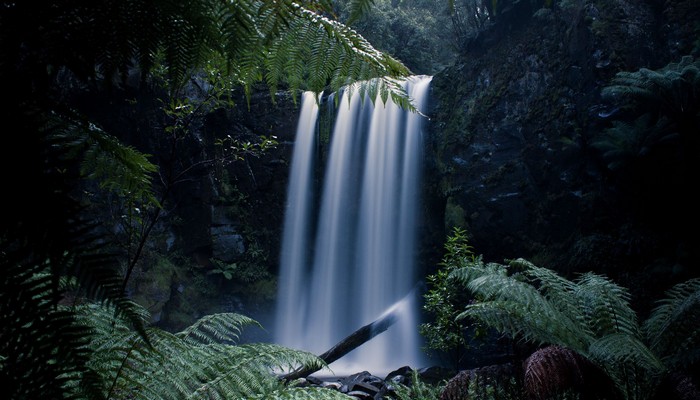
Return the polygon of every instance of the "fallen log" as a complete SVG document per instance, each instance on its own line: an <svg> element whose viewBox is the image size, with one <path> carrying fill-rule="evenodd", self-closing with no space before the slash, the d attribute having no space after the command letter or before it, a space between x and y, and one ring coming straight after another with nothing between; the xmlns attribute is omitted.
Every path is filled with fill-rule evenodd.
<svg viewBox="0 0 700 400"><path fill-rule="evenodd" d="M394 309L388 312L375 321L360 328L339 342L331 348L319 356L326 364L330 364L371 339L377 335L385 331L398 320L397 310ZM306 377L320 370L322 368L303 367L282 376L281 378L287 381Z"/></svg>

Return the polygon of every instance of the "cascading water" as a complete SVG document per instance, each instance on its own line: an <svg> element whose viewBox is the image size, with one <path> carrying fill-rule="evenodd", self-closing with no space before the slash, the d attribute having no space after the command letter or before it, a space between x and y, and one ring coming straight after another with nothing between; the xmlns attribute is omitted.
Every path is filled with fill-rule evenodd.
<svg viewBox="0 0 700 400"><path fill-rule="evenodd" d="M416 367L422 363L418 331L417 302L413 289L416 281L415 270L416 226L422 153L422 115L401 109L389 99L386 103L363 101L359 93L348 97L347 90L341 97L333 130L319 207L313 207L315 143L318 106L312 94L304 94L293 157L282 245L275 339L279 344L320 354L357 329L375 320L390 309L397 310L398 320L392 327L329 366L335 374L352 373L365 370L375 374L385 373L405 365ZM405 80L404 86L420 111L425 105L431 76L416 76Z"/></svg>

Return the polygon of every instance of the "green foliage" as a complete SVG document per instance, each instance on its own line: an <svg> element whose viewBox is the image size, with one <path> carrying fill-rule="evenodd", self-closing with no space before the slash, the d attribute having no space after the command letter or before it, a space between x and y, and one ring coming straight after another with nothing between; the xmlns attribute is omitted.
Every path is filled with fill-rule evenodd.
<svg viewBox="0 0 700 400"><path fill-rule="evenodd" d="M235 276L238 269L238 263L224 263L215 259L213 262L214 266L207 274L221 274L225 279L230 280Z"/></svg>
<svg viewBox="0 0 700 400"><path fill-rule="evenodd" d="M240 139L228 135L222 139L216 139L215 144L216 145L221 147L222 157L223 160L241 161L251 156L257 157L274 148L279 144L275 136L268 137L263 135L259 136L259 142L244 141Z"/></svg>
<svg viewBox="0 0 700 400"><path fill-rule="evenodd" d="M440 400L484 399L492 399L515 400L524 398L518 370L509 364L502 364L461 371L447 382L441 395Z"/></svg>
<svg viewBox="0 0 700 400"><path fill-rule="evenodd" d="M250 0L223 2L214 0L153 2L141 0L122 2L77 0L68 7L57 1L44 3L42 7L26 2L12 3L3 8L3 33L10 43L20 35L36 35L39 40L28 44L28 49L40 55L40 60L48 65L69 67L82 78L105 78L108 85L115 79L125 80L135 63L145 76L159 68L176 92L196 72L213 62L232 81L248 89L256 82L266 82L274 88L283 77L291 89L299 89L304 82L312 82L307 89L319 91L329 82L336 82L335 90L350 82L383 76L401 76L409 73L401 64L389 56L376 51L364 38L344 25L323 16L332 13L329 1L297 2L289 0L262 2ZM350 3L355 10L366 11L371 2L364 0L355 0ZM43 28L34 33L28 22ZM32 45L49 45L41 52ZM78 53L63 52L69 49L81 49ZM321 68L310 69L315 64Z"/></svg>
<svg viewBox="0 0 700 400"><path fill-rule="evenodd" d="M0 148L0 170L8 191L0 219L0 367L4 395L14 399L65 398L68 390L90 398L131 396L132 390L146 398L179 398L182 393L198 394L227 385L244 394L249 381L255 381L263 393L286 392L264 373L262 363L313 362L317 360L284 349L210 346L191 348L172 335L150 329L147 336L143 319L135 304L125 296L124 287L161 209L151 189L151 176L157 172L145 155L119 143L86 118L73 112L65 103L77 92L104 94L103 89L135 89L134 77L146 85L162 79L173 99L173 107L160 109L173 124L166 124L165 133L179 139L198 110L225 100L232 88L243 88L248 95L256 83L267 83L273 88L321 90L379 78L371 83L360 83L360 89L398 98L400 104L410 106L409 99L393 79L409 74L399 61L374 49L360 34L321 14L330 14L330 1L220 1L76 0L70 1L6 1L0 9L0 74L5 82L4 123L13 130ZM99 223L85 222L90 218L79 201L85 177L93 178L128 204L142 202L155 208L148 222L137 215L141 207L126 207L141 229L124 278L117 257L106 252L108 241ZM96 309L83 316L83 309L58 308L65 292L59 283L66 276L75 278L75 292L113 307L121 322L115 325L91 326L115 335L99 335L86 346L85 321L76 325L75 319L98 318ZM212 103L193 104L184 100L193 76L201 76L203 91L212 96ZM204 387L198 379L224 367L232 369ZM183 361L187 354L187 369L160 368L170 360ZM183 379L178 370L190 380L177 388L165 384ZM242 152L256 151L255 145L243 144ZM154 359L149 340L163 358Z"/></svg>
<svg viewBox="0 0 700 400"><path fill-rule="evenodd" d="M441 268L436 272L426 277L429 289L424 296L425 302L423 307L432 317L432 321L423 323L419 327L420 333L426 340L426 349L437 351L449 357L450 363L457 366L470 348L470 342L467 331L471 328L473 337L478 338L485 333L482 328L473 323L457 319L463 308L471 299L468 293L463 291L459 282L451 277L452 273L459 268L465 267L466 263L475 261L476 257L467 242L467 233L459 227L453 229L453 233L448 239L445 245L445 254L440 264Z"/></svg>
<svg viewBox="0 0 700 400"><path fill-rule="evenodd" d="M607 161L607 167L613 171L634 165L635 161L646 156L653 148L669 138L667 130L667 124L665 120L653 123L650 114L645 114L635 119L632 123L619 120L613 121L612 126L599 135L592 145L602 153L602 157Z"/></svg>
<svg viewBox="0 0 700 400"><path fill-rule="evenodd" d="M9 195L0 218L0 335L3 339L0 349L0 376L6 397L20 399L63 398L63 385L73 381L76 374L91 375L84 367L89 351L83 347L87 332L84 326L76 325L71 311L57 307L67 294L62 277L72 282L71 290L115 307L114 311L133 324L136 334L144 334L144 328L136 305L123 294L117 258L105 251L105 241L99 225L86 219L81 204L70 196L80 178L78 162L70 154L74 146L68 134L75 128L74 124L52 115L9 107L9 114L20 132L13 145L3 149L2 163L12 160L13 166L3 164L1 170L8 174L6 183L11 187L24 188ZM86 378L87 390L92 387Z"/></svg>
<svg viewBox="0 0 700 400"><path fill-rule="evenodd" d="M450 27L451 23L446 2L441 1L407 0L375 0L371 12L366 12L358 19L352 17L351 3L337 0L340 17L350 24L377 48L389 53L398 59L415 74L421 74L432 75L451 63L455 59L457 47Z"/></svg>
<svg viewBox="0 0 700 400"><path fill-rule="evenodd" d="M593 146L601 150L611 169L617 169L649 155L654 150L664 146L677 146L682 151L697 151L697 130L700 125L700 61L694 60L691 56L687 56L677 63L671 63L657 71L644 68L634 72L619 72L602 91L602 96L619 104L619 108L632 116L632 121L617 119L613 121L613 126L604 131L594 142Z"/></svg>
<svg viewBox="0 0 700 400"><path fill-rule="evenodd" d="M173 334L151 326L147 330L151 345L147 343L122 320L115 317L112 309L93 303L85 303L71 308L79 323L94 332L85 347L91 350L91 357L87 362L87 368L99 378L101 399L177 399L246 398L282 398L299 399L310 398L329 399L348 398L335 391L323 389L307 390L285 385L276 375L276 371L292 369L301 366L325 367L324 363L312 354L269 344L235 344L243 326L258 325L254 320L238 314L223 313L204 317L183 331ZM74 384L68 388L78 397L85 396L82 385Z"/></svg>
<svg viewBox="0 0 700 400"><path fill-rule="evenodd" d="M646 399L652 396L661 378L671 366L689 366L689 362L697 360L697 334L690 334L681 351L668 344L679 337L667 336L670 332L697 332L699 323L697 312L690 306L697 303L699 286L697 280L680 284L668 293L669 299L662 301L642 327L629 303L630 297L628 290L597 274L585 273L572 282L547 269L538 267L523 259L511 260L507 266L494 263L485 264L478 259L453 272L453 276L458 279L479 298L479 302L469 305L459 317L475 318L496 329L517 338L537 343L558 345L571 349L584 356L606 372L617 386L623 396L628 399ZM687 359L683 359L682 354L693 354Z"/></svg>
<svg viewBox="0 0 700 400"><path fill-rule="evenodd" d="M658 302L656 307L644 322L642 328L650 348L654 353L659 355L664 363L668 368L673 370L697 363L700 358L700 332L697 328L700 322L700 279L696 278L678 284L667 291L664 298Z"/></svg>
<svg viewBox="0 0 700 400"><path fill-rule="evenodd" d="M75 140L82 143L85 149L84 161L81 167L82 174L88 178L97 181L102 188L115 192L121 198L128 198L127 204L143 204L153 207L159 207L160 205L153 192L152 181L152 175L157 172L158 168L148 160L148 156L129 146L125 145L92 124L84 135L76 135ZM72 134L78 133L73 129Z"/></svg>
<svg viewBox="0 0 700 400"><path fill-rule="evenodd" d="M616 98L623 101L623 106L628 108L637 109L641 107L646 108L658 115L675 116L686 114L697 117L700 98L698 91L700 84L700 60L693 60L693 56L684 56L679 63L671 63L658 70L652 70L644 68L634 72L623 71L616 74L609 85L602 89L602 96Z"/></svg>
<svg viewBox="0 0 700 400"><path fill-rule="evenodd" d="M445 386L445 381L438 384L428 384L422 381L416 370L412 370L411 379L409 385L399 383L393 384L394 388L392 399L393 398L400 400L436 400L440 399L440 395Z"/></svg>
<svg viewBox="0 0 700 400"><path fill-rule="evenodd" d="M473 37L481 30L496 16L494 11L496 4L492 4L490 1L472 0L448 0L448 7L455 39L457 47L462 49L468 38Z"/></svg>

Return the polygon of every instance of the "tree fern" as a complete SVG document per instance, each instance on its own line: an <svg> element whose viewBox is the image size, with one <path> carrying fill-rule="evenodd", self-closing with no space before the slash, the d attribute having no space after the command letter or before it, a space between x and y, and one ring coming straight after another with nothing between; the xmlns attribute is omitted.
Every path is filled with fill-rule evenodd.
<svg viewBox="0 0 700 400"><path fill-rule="evenodd" d="M546 296L547 290L555 288L554 282L541 287L546 293L540 292L533 284L526 281L527 273L537 276L538 270L526 270L524 274L509 275L505 266L494 263L485 264L479 258L475 263L453 272L454 276L464 282L466 286L479 297L479 302L469 305L458 318L473 317L499 330L535 342L557 344L571 348L577 351L583 351L590 340L586 332L580 330L577 315L569 313L572 307L566 306L562 309L557 308L555 303L549 301ZM523 260L516 260L512 265L530 265ZM555 298L561 298L565 295L552 289ZM539 276L546 279L549 275L539 272Z"/></svg>
<svg viewBox="0 0 700 400"><path fill-rule="evenodd" d="M504 333L537 343L559 345L575 351L601 368L612 380L626 399L649 399L670 368L687 367L698 359L698 319L697 304L700 299L700 280L693 280L679 284L670 290L642 327L630 305L630 292L601 275L587 272L572 282L551 271L537 267L522 259L511 261L508 266L492 263L486 265L479 258L466 263L464 267L453 272L477 298L477 303L468 305L459 318L474 318Z"/></svg>
<svg viewBox="0 0 700 400"><path fill-rule="evenodd" d="M651 349L662 358L665 364L674 369L684 365L689 365L696 362L700 359L700 331L698 327L700 323L700 279L696 278L676 285L666 292L665 298L659 301L656 307L645 321L642 327Z"/></svg>
<svg viewBox="0 0 700 400"><path fill-rule="evenodd" d="M658 113L679 119L683 119L682 115L686 114L697 117L697 107L700 102L700 61L694 60L692 56L686 56L676 63L670 63L666 66L658 70L652 70L645 68L632 72L619 72L613 79L610 85L604 88L602 92L602 96L626 100L625 105L635 107L641 106L653 110Z"/></svg>
<svg viewBox="0 0 700 400"><path fill-rule="evenodd" d="M631 296L626 288L620 286L602 276L591 273L584 273L577 281L576 294L581 312L581 321L592 333L593 337L599 337L621 333L638 340L642 339L636 314L632 309L629 302Z"/></svg>
<svg viewBox="0 0 700 400"><path fill-rule="evenodd" d="M618 107L628 112L635 121L630 122L623 119L614 121L612 127L608 129L594 142L594 146L602 150L605 157L610 160L610 167L617 168L633 157L642 157L661 144L674 144L682 154L693 154L697 148L697 131L700 124L700 61L694 60L692 56L686 56L676 63L671 63L657 70L642 68L637 71L620 71L601 92L604 98L614 101ZM677 153L670 155L669 163L676 163ZM692 162L686 161L686 168L693 168Z"/></svg>
<svg viewBox="0 0 700 400"><path fill-rule="evenodd" d="M399 104L410 109L410 102L403 88L387 79L404 77L409 74L409 70L395 59L374 49L363 37L349 27L295 4L290 7L296 16L279 34L279 38L269 46L264 62L265 73L270 90L274 91L279 83L283 82L292 90L302 89L320 92L328 88L333 91L358 81L360 94L367 95L374 100L381 89L396 99L403 99ZM374 90L370 88L372 78L384 78ZM387 95L381 97L385 103Z"/></svg>
<svg viewBox="0 0 700 400"><path fill-rule="evenodd" d="M610 170L617 170L624 166L634 165L634 160L645 156L655 147L665 142L671 142L678 134L669 128L669 121L663 118L653 121L651 114L647 113L637 118L632 122L617 120L612 122L612 126L599 135L591 145L601 151L603 158L607 161L607 165Z"/></svg>
<svg viewBox="0 0 700 400"><path fill-rule="evenodd" d="M350 0L349 11L350 11L347 23L351 24L362 17L361 16L367 13L372 7L375 1L376 0Z"/></svg>

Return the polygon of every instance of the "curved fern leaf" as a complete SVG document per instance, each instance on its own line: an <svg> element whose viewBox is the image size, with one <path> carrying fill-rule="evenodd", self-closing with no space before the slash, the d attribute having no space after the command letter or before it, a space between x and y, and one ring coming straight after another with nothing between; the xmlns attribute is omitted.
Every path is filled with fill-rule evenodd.
<svg viewBox="0 0 700 400"><path fill-rule="evenodd" d="M351 24L360 19L362 15L366 14L370 11L374 4L375 0L351 0L349 6L350 14L348 18L347 24Z"/></svg>
<svg viewBox="0 0 700 400"><path fill-rule="evenodd" d="M210 344L219 343L235 343L239 338L243 327L252 325L262 327L258 322L244 315L233 313L220 313L205 316L184 330L175 335L182 339L194 343Z"/></svg>
<svg viewBox="0 0 700 400"><path fill-rule="evenodd" d="M272 392L262 397L262 399L271 400L341 400L351 400L356 398L331 389L310 387L312 388L285 388L281 390Z"/></svg>
<svg viewBox="0 0 700 400"><path fill-rule="evenodd" d="M700 279L696 278L676 285L666 292L664 299L660 300L643 325L643 330L652 350L661 357L670 368L682 365L687 365L699 359L698 348L700 341Z"/></svg>
<svg viewBox="0 0 700 400"><path fill-rule="evenodd" d="M596 337L613 334L622 333L629 335L637 340L641 340L641 332L636 314L629 304L630 294L627 289L618 285L604 277L591 273L585 273L578 281L578 287L575 293L582 311L583 321Z"/></svg>

